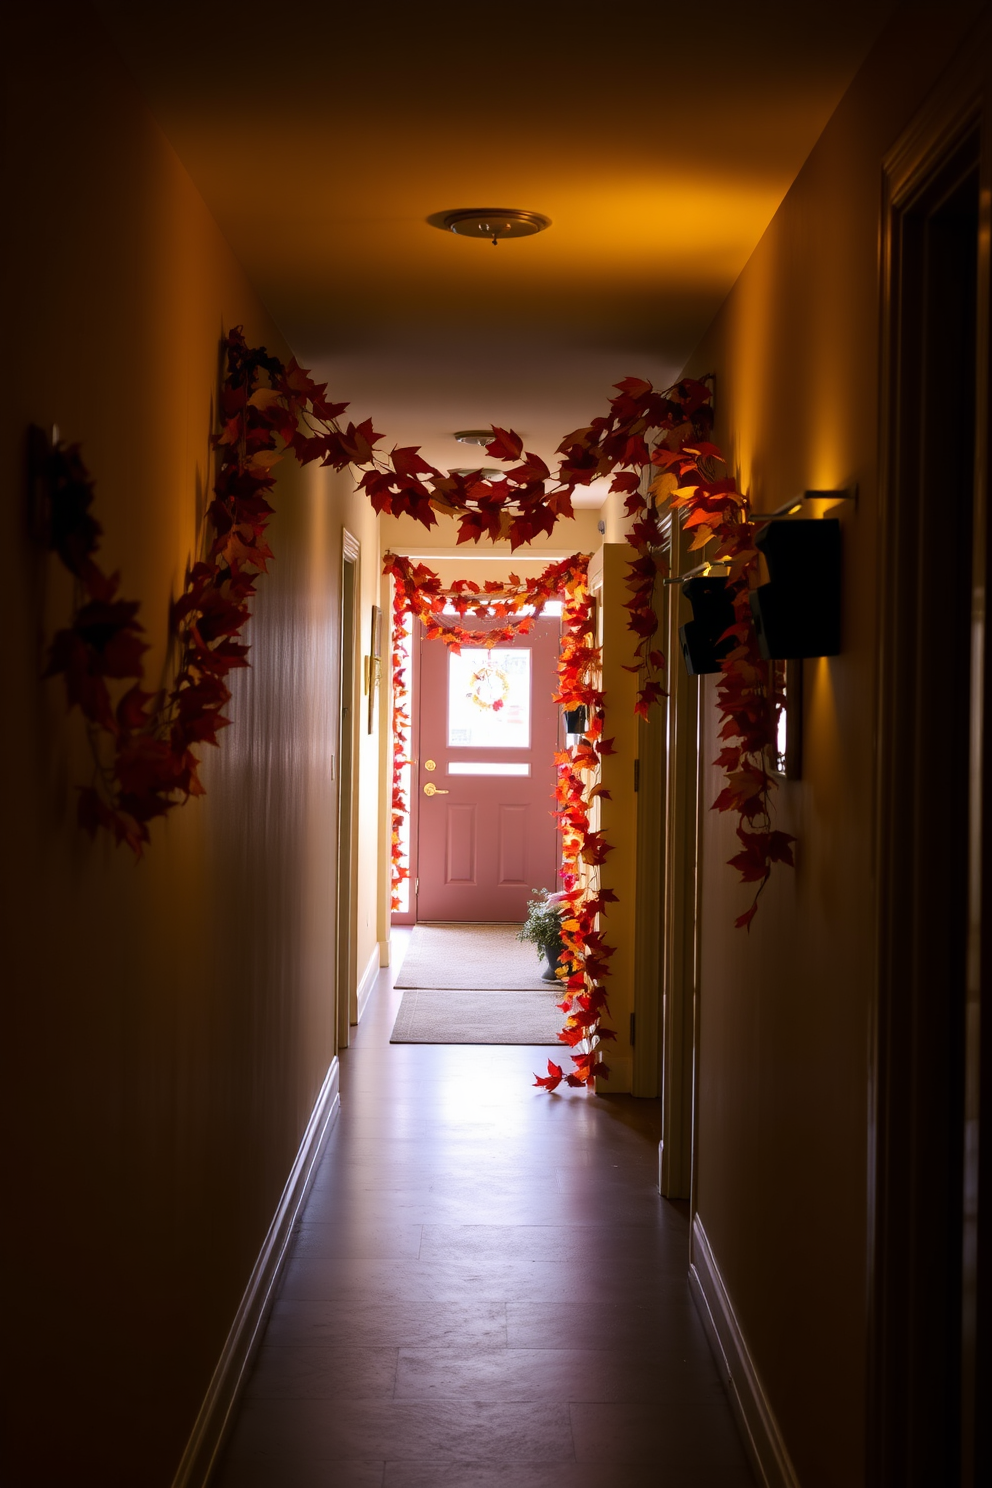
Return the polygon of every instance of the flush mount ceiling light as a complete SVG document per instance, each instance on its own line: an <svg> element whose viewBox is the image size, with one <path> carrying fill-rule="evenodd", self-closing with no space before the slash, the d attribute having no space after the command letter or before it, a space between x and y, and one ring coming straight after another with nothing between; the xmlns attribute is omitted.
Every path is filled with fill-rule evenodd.
<svg viewBox="0 0 992 1488"><path fill-rule="evenodd" d="M456 431L453 436L456 441L462 444L483 447L492 442L495 437L493 429L473 429Z"/></svg>
<svg viewBox="0 0 992 1488"><path fill-rule="evenodd" d="M495 247L500 239L524 237L539 233L551 225L550 218L538 213L519 209L491 208L472 208L451 210L432 214L427 220L429 224L439 229L468 237L489 239Z"/></svg>

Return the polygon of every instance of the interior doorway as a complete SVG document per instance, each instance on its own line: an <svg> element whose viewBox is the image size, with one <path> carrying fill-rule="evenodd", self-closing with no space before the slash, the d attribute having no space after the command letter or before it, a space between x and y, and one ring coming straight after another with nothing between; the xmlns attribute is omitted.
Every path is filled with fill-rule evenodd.
<svg viewBox="0 0 992 1488"><path fill-rule="evenodd" d="M360 551L358 541L346 529L342 535L340 639L340 674L341 678L338 789L337 928L337 1044L339 1049L349 1046L351 1025L358 1022L357 987L358 976L356 923L357 905L355 886L357 871L356 797L357 773L355 768L358 718L359 559Z"/></svg>
<svg viewBox="0 0 992 1488"><path fill-rule="evenodd" d="M512 923L525 920L527 902L535 888L558 889L559 845L554 811L555 753L561 738L560 714L555 702L561 618L546 614L536 619L528 633L492 649L463 647L459 655L418 628L419 681L414 700L415 763L410 784L418 803L414 869L414 903L417 921ZM485 618L464 618L461 628L484 633L493 627Z"/></svg>
<svg viewBox="0 0 992 1488"><path fill-rule="evenodd" d="M969 1488L989 1481L988 1360L981 1311L988 1308L987 1224L980 1229L979 1153L988 1150L980 1095L989 1067L982 1059L980 1011L987 956L983 954L984 796L985 602L987 555L983 421L987 407L988 251L980 233L982 150L974 118L960 116L961 91L956 89L894 154L888 168L885 382L888 409L882 538L884 637L880 698L879 995L870 1163L872 1354L868 1481L922 1488L937 1482ZM928 809L933 781L939 796Z"/></svg>

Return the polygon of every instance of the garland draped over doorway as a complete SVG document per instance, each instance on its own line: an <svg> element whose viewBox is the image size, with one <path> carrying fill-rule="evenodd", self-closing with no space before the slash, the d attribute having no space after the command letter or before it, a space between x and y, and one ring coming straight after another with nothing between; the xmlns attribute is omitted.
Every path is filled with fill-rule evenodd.
<svg viewBox="0 0 992 1488"><path fill-rule="evenodd" d="M792 836L771 827L770 802L774 782L769 765L778 703L758 651L748 598L759 577L749 502L728 474L719 448L711 442L712 392L706 380L684 379L661 393L644 379L624 378L606 413L563 438L557 475L512 432L495 428L486 454L513 467L498 475L438 471L409 446L383 454L371 420L340 426L346 403L332 403L307 370L248 346L239 326L226 337L213 493L198 551L168 619L176 666L171 683L155 692L145 690L140 602L119 598L119 574L107 575L96 561L102 529L92 514L93 485L76 446L58 446L47 455L40 483L46 491L45 540L76 580L71 621L53 638L46 675L63 675L69 708L81 708L94 760L90 783L80 789L77 820L93 836L104 830L140 857L152 822L203 792L197 750L227 727L228 675L249 662L242 637L257 584L273 555L266 541L274 466L285 453L341 471L354 465L375 510L436 525L438 511L459 518L459 541L508 538L513 549L571 515L575 488L609 476L631 519L626 538L636 555L628 570L628 626L637 637L633 667L640 675L637 709L644 717L664 694L665 655L656 648L658 580L666 576L664 526L668 512L679 513L697 551L713 546L734 608L733 648L722 662L717 694L723 746L716 762L727 781L712 806L736 815L740 851L729 861L743 882L757 885L751 905L735 922L748 929L774 863L792 864Z"/></svg>
<svg viewBox="0 0 992 1488"><path fill-rule="evenodd" d="M535 1079L535 1085L553 1091L562 1081L574 1087L594 1088L595 1078L609 1078L609 1068L602 1058L602 1045L617 1036L604 1021L609 1009L603 981L610 974L609 960L613 952L599 928L599 917L616 895L598 886L599 868L612 848L601 831L590 824L596 798L605 794L598 780L601 757L613 752L613 741L604 737L604 698L598 683L600 652L596 644L594 608L588 588L588 555L576 555L551 565L535 579L521 580L511 573L506 584L460 580L446 588L432 569L387 552L383 570L393 578L391 669L394 721L391 794L392 908L398 908L398 890L410 873L402 862L402 828L410 806L403 787L403 770L410 762L410 719L406 648L409 618L422 621L428 639L436 639L456 653L463 645L490 650L528 633L547 601L561 596L563 605L555 703L565 710L586 707L587 732L578 744L556 752L556 816L561 836L562 901L568 908L562 919L562 948L558 969L565 1020L559 1039L570 1048L573 1070L567 1074L549 1059L547 1075ZM449 606L462 618L469 616L494 619L492 627L480 632L463 627L443 614Z"/></svg>

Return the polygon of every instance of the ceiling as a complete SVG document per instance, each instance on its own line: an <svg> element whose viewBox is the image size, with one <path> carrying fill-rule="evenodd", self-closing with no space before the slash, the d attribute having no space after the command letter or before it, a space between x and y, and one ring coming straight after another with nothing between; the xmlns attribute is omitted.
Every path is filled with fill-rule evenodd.
<svg viewBox="0 0 992 1488"><path fill-rule="evenodd" d="M603 409L614 381L633 373L665 384L677 374L735 279L890 12L893 0L845 0L799 5L793 0L712 0L707 6L568 0L382 3L372 7L179 0L152 7L129 0L94 1L157 117L295 352L393 443L422 445L428 460L445 467L473 463L451 431L493 423L513 426L548 460L562 435ZM444 208L521 207L547 214L553 226L539 236L493 245L436 231L424 219Z"/></svg>

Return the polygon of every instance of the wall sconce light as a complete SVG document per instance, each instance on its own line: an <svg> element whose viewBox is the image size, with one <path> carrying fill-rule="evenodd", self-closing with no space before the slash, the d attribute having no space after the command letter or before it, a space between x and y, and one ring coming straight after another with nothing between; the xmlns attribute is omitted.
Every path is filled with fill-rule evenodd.
<svg viewBox="0 0 992 1488"><path fill-rule="evenodd" d="M765 522L800 516L804 519L821 519L830 511L845 502L857 502L857 485L848 488L806 490L784 503L774 511L769 513L752 512L747 519L752 522Z"/></svg>
<svg viewBox="0 0 992 1488"><path fill-rule="evenodd" d="M825 515L843 503L857 501L857 486L843 489L808 489L770 513L751 513L748 521L767 524L756 535L755 544L766 560L770 581L751 592L750 601L761 656L767 660L796 660L840 653L840 527L837 519ZM682 652L689 676L720 672L720 662L734 646L734 639L724 635L736 618L724 581L729 570L725 564L705 562L687 573L662 580L664 586L680 584L693 609L693 619L678 629Z"/></svg>
<svg viewBox="0 0 992 1488"><path fill-rule="evenodd" d="M688 578L683 584L683 592L692 607L693 619L678 628L682 652L688 674L692 676L719 672L721 661L733 647L735 639L724 635L728 628L734 624L735 619L732 601L727 593L726 578L708 573Z"/></svg>
<svg viewBox="0 0 992 1488"><path fill-rule="evenodd" d="M795 659L837 655L840 650L840 578L841 548L840 525L836 518L772 520L754 539L767 564L770 581L751 592L750 601L760 652L765 659Z"/></svg>

